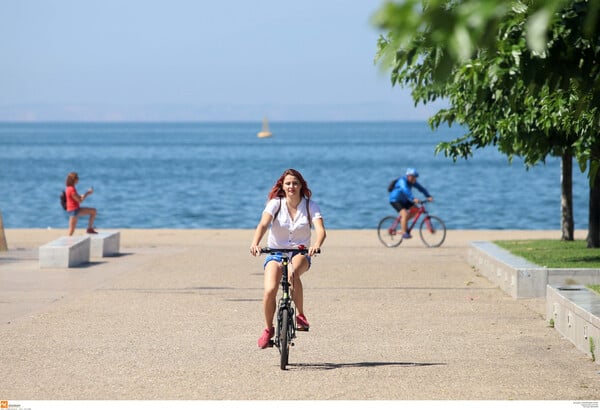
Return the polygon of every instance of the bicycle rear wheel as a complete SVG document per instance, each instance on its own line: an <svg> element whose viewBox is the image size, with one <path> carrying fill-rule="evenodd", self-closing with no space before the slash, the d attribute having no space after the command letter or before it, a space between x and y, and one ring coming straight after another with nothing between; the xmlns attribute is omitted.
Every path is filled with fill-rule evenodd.
<svg viewBox="0 0 600 410"><path fill-rule="evenodd" d="M282 312L280 327L279 332L280 354L280 366L281 370L285 370L288 363L289 355L289 338L288 340L289 331L288 330L290 317L289 316L289 312L286 308Z"/></svg>
<svg viewBox="0 0 600 410"><path fill-rule="evenodd" d="M379 239L386 247L396 247L400 245L403 239L399 229L400 227L398 222L396 222L396 217L391 216L387 216L382 219L379 224L377 231Z"/></svg>
<svg viewBox="0 0 600 410"><path fill-rule="evenodd" d="M426 246L431 247L437 247L441 246L445 239L446 235L446 228L444 223L439 217L428 215L423 220L420 225L419 231L422 241Z"/></svg>

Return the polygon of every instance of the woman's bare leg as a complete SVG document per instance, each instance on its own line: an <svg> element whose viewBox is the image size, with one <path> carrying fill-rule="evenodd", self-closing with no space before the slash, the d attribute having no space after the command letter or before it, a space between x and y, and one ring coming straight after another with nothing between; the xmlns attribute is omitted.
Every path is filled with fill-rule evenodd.
<svg viewBox="0 0 600 410"><path fill-rule="evenodd" d="M293 299L296 306L297 314L302 315L304 314L303 299L303 287L301 279L301 275L307 271L309 267L309 265L307 257L303 255L295 255L292 262L293 270L292 284L293 288Z"/></svg>
<svg viewBox="0 0 600 410"><path fill-rule="evenodd" d="M97 213L97 210L94 208L80 208L80 210L78 216L85 215L89 215L88 226L88 228L93 228L93 224Z"/></svg>
<svg viewBox="0 0 600 410"><path fill-rule="evenodd" d="M68 235L71 236L72 236L75 230L77 224L78 218L77 216L70 216L69 219L69 230Z"/></svg>
<svg viewBox="0 0 600 410"><path fill-rule="evenodd" d="M273 326L273 319L276 308L276 297L278 289L278 285L281 279L281 264L275 261L270 261L265 268L264 277L264 285L263 306L266 329L271 329Z"/></svg>

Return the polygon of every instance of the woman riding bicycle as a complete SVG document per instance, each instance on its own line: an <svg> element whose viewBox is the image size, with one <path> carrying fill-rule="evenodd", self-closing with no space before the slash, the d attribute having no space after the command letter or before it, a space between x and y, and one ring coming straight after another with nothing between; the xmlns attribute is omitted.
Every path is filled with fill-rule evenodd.
<svg viewBox="0 0 600 410"><path fill-rule="evenodd" d="M391 205L401 216L401 234L404 239L410 239L411 235L407 231L408 222L415 214L414 205L419 203L419 199L414 197L412 193L412 187L416 188L427 197L427 201L433 201L433 198L425 188L416 181L419 175L416 169L412 168L408 168L405 175L397 179L395 184L389 195L389 201Z"/></svg>
<svg viewBox="0 0 600 410"><path fill-rule="evenodd" d="M265 233L269 230L267 246L271 248L290 248L302 245L308 248L308 255L296 254L291 260L292 267L289 280L293 288L293 298L298 314L296 318L297 324L297 330L308 330L309 324L304 314L302 283L300 277L311 267L311 257L319 251L326 237L326 231L319 206L310 199L312 194L306 182L300 173L293 169L287 169L279 178L269 193L268 200L256 229L250 249L251 254L255 256L259 255L261 251L260 243ZM279 284L282 274L281 257L277 255L267 255L264 265L264 284L263 307L266 327L258 340L258 346L263 349L269 346L270 339L274 336L273 318L276 308L276 298ZM316 232L316 240L311 247L311 229L313 225Z"/></svg>

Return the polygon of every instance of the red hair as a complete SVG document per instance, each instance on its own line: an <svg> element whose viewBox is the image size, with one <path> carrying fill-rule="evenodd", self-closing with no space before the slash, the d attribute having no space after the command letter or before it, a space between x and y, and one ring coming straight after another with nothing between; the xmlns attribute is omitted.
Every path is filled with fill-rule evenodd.
<svg viewBox="0 0 600 410"><path fill-rule="evenodd" d="M286 176L291 175L297 178L300 182L302 186L300 192L301 196L308 199L311 197L312 193L307 184L301 173L294 169L286 169L276 182L270 191L268 195L268 199L281 198L285 197L285 192L283 188L283 182Z"/></svg>

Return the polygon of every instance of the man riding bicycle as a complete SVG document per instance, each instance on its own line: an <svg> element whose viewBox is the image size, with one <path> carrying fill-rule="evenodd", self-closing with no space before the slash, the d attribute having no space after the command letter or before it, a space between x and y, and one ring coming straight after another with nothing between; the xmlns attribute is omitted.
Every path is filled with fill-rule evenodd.
<svg viewBox="0 0 600 410"><path fill-rule="evenodd" d="M419 203L419 199L414 197L412 193L412 188L414 187L424 194L428 201L433 201L433 198L425 188L416 181L419 175L416 169L412 168L408 168L405 175L397 179L389 195L389 201L391 205L401 216L401 234L404 239L410 239L412 236L407 231L408 221L413 218L416 212L414 205Z"/></svg>

